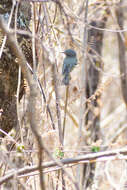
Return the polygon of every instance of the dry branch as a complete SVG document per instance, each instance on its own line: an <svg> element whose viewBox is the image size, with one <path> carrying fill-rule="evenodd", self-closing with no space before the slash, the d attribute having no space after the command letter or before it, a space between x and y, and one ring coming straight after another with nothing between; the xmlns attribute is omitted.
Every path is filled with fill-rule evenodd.
<svg viewBox="0 0 127 190"><path fill-rule="evenodd" d="M42 153L43 149L44 149L46 153L54 162L55 164L56 162L58 166L63 167L62 163L61 162L54 159L45 146L42 142L41 136L39 134L38 129L35 118L36 118L35 108L36 106L36 102L35 100L37 96L38 91L37 88L37 82L36 78L35 81L27 66L27 62L24 55L16 42L15 38L14 33L10 32L7 28L5 24L3 23L2 16L0 18L0 27L2 31L5 35L7 35L8 42L18 59L18 64L21 66L23 74L27 81L29 85L30 89L29 106L29 110L28 115L29 113L29 118L31 129L34 135L38 145L38 153L39 163L37 167L36 165L37 170L39 170L40 184L42 189L44 190L43 176L42 169L43 168L42 161ZM69 173L63 168L64 173L67 175L70 180L74 185L76 190L79 190L78 184L77 183ZM17 171L11 175L9 173L9 178L7 179L13 178L11 177L15 176L15 173L17 174ZM27 170L29 170L29 167L27 167ZM24 172L23 170L23 172L22 175Z"/></svg>
<svg viewBox="0 0 127 190"><path fill-rule="evenodd" d="M62 167L62 165L70 167L70 165L74 164L87 163L92 163L101 161L116 160L122 160L120 159L126 160L127 158L127 148L122 148L124 149L119 149L107 151L95 153L91 153L86 155L87 154L79 156L78 156L74 158L68 158L60 160L61 166L58 165L58 163L54 161L46 162L42 164L42 168L44 169L46 168L50 168L58 166L60 167L58 167L53 169L52 171L61 169ZM21 169L15 171L15 170L10 173L11 174L6 174L5 176L0 178L0 186L8 180L12 178L16 174L18 176L19 176L31 173L32 172L34 172L38 170L38 166L36 165L32 166L27 166Z"/></svg>
<svg viewBox="0 0 127 190"><path fill-rule="evenodd" d="M38 91L37 90L36 80L34 80L32 75L31 75L30 71L27 66L27 62L25 57L17 43L16 38L15 40L15 35L8 30L6 25L4 23L2 19L2 16L0 16L0 28L1 28L3 33L7 36L8 42L10 45L10 46L17 57L18 58L18 62L17 62L21 67L22 71L24 75L24 76L28 82L30 89L29 106L29 118L31 129L36 139L38 145L39 153L39 166L38 168L40 172L39 171L41 189L44 189L43 177L42 170L42 165L41 167L42 159L42 153L43 147L41 139L41 137L38 132L35 119L35 110L36 104L35 99L37 96Z"/></svg>

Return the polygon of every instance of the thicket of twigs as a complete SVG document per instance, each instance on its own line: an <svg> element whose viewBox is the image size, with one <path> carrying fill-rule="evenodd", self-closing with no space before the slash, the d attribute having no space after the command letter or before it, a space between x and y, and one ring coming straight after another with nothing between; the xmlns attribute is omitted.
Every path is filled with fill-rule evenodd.
<svg viewBox="0 0 127 190"><path fill-rule="evenodd" d="M81 1L73 0L74 1L67 0L63 1L57 0L9 0L1 1L0 6L0 38L1 43L0 56L0 130L1 143L0 146L0 185L1 189L18 189L69 190L74 189L81 190L88 189L86 190L126 189L127 184L126 177L127 163L126 165L127 153L126 145L127 139L126 111L127 97L127 79L126 48L127 44L126 35L126 18L127 2L123 0L102 0L98 1L88 0ZM72 49L76 51L78 63L71 73L70 82L66 87L62 82L63 77L62 72L63 61L65 56L62 52L67 49Z"/></svg>

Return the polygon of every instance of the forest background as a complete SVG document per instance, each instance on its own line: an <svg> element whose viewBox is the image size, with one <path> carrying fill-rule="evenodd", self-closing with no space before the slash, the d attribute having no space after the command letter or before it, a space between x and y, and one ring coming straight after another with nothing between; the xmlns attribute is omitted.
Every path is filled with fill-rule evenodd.
<svg viewBox="0 0 127 190"><path fill-rule="evenodd" d="M127 189L127 168L126 157L127 151L126 147L127 141L127 115L126 111L127 99L127 66L126 62L127 32L127 0L84 0L80 1L74 0L1 0L0 3L0 104L0 152L1 156L0 165L0 186L2 190L9 189L30 189L71 190L75 189L80 190L102 190ZM62 82L62 67L65 56L62 52L68 49L72 49L76 50L78 63L71 73L69 85L65 86Z"/></svg>

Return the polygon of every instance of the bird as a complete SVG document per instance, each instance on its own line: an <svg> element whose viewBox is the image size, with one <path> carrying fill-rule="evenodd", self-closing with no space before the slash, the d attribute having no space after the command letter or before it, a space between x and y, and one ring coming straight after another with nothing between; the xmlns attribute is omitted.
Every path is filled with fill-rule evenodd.
<svg viewBox="0 0 127 190"><path fill-rule="evenodd" d="M67 56L64 58L62 70L62 74L64 77L62 81L63 84L65 85L69 85L69 82L71 78L70 75L71 72L77 64L77 58L75 50L69 49L68 49L63 52L61 53L63 53Z"/></svg>

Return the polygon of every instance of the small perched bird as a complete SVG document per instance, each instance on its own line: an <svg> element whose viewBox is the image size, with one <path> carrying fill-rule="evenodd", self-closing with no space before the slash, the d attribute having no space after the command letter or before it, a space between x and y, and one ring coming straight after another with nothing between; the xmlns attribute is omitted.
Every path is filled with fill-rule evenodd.
<svg viewBox="0 0 127 190"><path fill-rule="evenodd" d="M64 60L62 69L62 73L64 76L63 81L62 79L63 84L68 85L69 85L69 82L71 78L70 75L70 73L77 64L77 60L76 53L75 51L71 49L68 49L63 52L66 56Z"/></svg>

